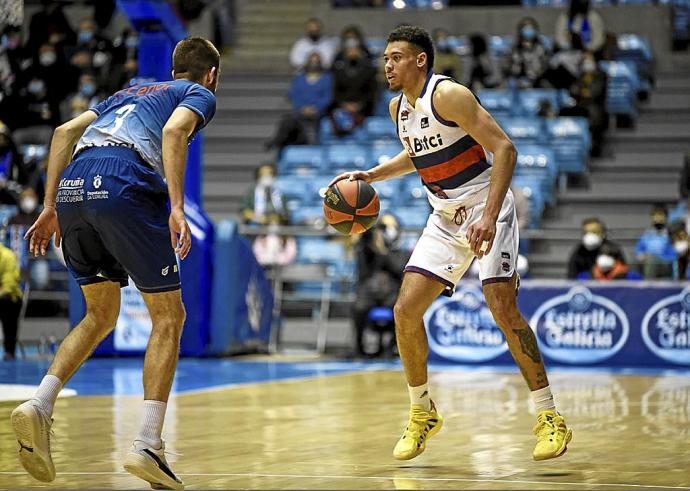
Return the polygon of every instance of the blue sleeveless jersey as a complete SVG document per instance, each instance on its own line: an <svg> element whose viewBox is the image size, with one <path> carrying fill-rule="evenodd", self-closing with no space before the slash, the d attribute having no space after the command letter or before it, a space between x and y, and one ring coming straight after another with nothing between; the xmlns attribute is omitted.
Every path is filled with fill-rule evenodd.
<svg viewBox="0 0 690 491"><path fill-rule="evenodd" d="M132 148L163 177L165 177L162 156L162 130L168 119L177 107L186 107L201 116L201 121L195 132L209 123L215 114L216 100L214 93L201 85L187 80L181 80L136 85L120 91L90 109L98 115L97 119L88 127L79 141L74 154L87 147L101 147L111 145L120 145Z"/></svg>

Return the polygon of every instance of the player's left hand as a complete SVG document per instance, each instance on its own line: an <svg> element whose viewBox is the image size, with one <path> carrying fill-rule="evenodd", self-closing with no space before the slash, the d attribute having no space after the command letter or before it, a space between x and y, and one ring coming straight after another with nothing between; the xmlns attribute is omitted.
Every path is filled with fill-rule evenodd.
<svg viewBox="0 0 690 491"><path fill-rule="evenodd" d="M171 242L176 254L178 254L181 260L185 259L191 248L191 232L182 209L171 209L169 220L169 225L171 238Z"/></svg>
<svg viewBox="0 0 690 491"><path fill-rule="evenodd" d="M59 248L61 241L61 236L56 209L54 206L46 206L43 210L35 222L27 231L24 237L25 240L29 240L29 252L36 257L40 254L45 256L47 248L53 235L55 235L55 246Z"/></svg>
<svg viewBox="0 0 690 491"><path fill-rule="evenodd" d="M469 226L466 236L471 249L477 257L479 259L480 259L491 250L496 232L496 221L484 215L480 220ZM483 247L484 242L488 243L487 247Z"/></svg>

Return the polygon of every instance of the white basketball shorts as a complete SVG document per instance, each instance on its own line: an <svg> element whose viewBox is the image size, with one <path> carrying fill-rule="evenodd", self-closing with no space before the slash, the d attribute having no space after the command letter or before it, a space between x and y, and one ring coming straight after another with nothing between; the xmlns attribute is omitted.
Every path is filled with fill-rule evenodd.
<svg viewBox="0 0 690 491"><path fill-rule="evenodd" d="M416 272L436 280L446 286L445 295L451 296L455 286L470 266L475 256L469 246L466 235L470 225L481 219L487 201L483 200L471 207L441 210L437 209L433 211L404 271ZM493 282L510 281L516 270L518 252L519 232L512 191L508 190L496 224L496 234L491 250L478 260L482 285Z"/></svg>

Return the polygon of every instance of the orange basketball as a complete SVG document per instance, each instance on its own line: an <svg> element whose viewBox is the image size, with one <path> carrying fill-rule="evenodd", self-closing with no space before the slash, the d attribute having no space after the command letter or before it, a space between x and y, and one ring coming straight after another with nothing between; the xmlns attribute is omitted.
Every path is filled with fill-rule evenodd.
<svg viewBox="0 0 690 491"><path fill-rule="evenodd" d="M380 209L379 197L373 187L363 180L357 180L351 181L344 179L339 181L328 189L325 194L323 208L326 221L334 228L341 233L350 235L362 233L374 226L377 220Z"/></svg>

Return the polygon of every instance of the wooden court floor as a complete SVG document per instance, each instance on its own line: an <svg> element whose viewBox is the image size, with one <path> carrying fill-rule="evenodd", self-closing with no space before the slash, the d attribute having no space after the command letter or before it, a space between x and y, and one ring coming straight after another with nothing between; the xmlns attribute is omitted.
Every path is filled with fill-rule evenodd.
<svg viewBox="0 0 690 491"><path fill-rule="evenodd" d="M644 489L659 488L690 489L690 376L625 376L588 372L551 372L559 408L575 432L568 454L556 460L538 463L531 460L533 414L526 391L518 374L474 372L455 370L431 373L432 395L446 420L445 428L429 443L425 454L410 462L394 461L391 451L406 421L407 397L401 373L384 370L266 383L177 395L170 406L165 432L170 449L182 455L168 457L190 489L608 489ZM24 475L16 457L16 443L11 434L8 415L15 403L0 403L0 488L149 489L145 484L121 471L121 462L139 423L140 400L139 396L61 398L56 405L53 446L58 478L47 486Z"/></svg>

